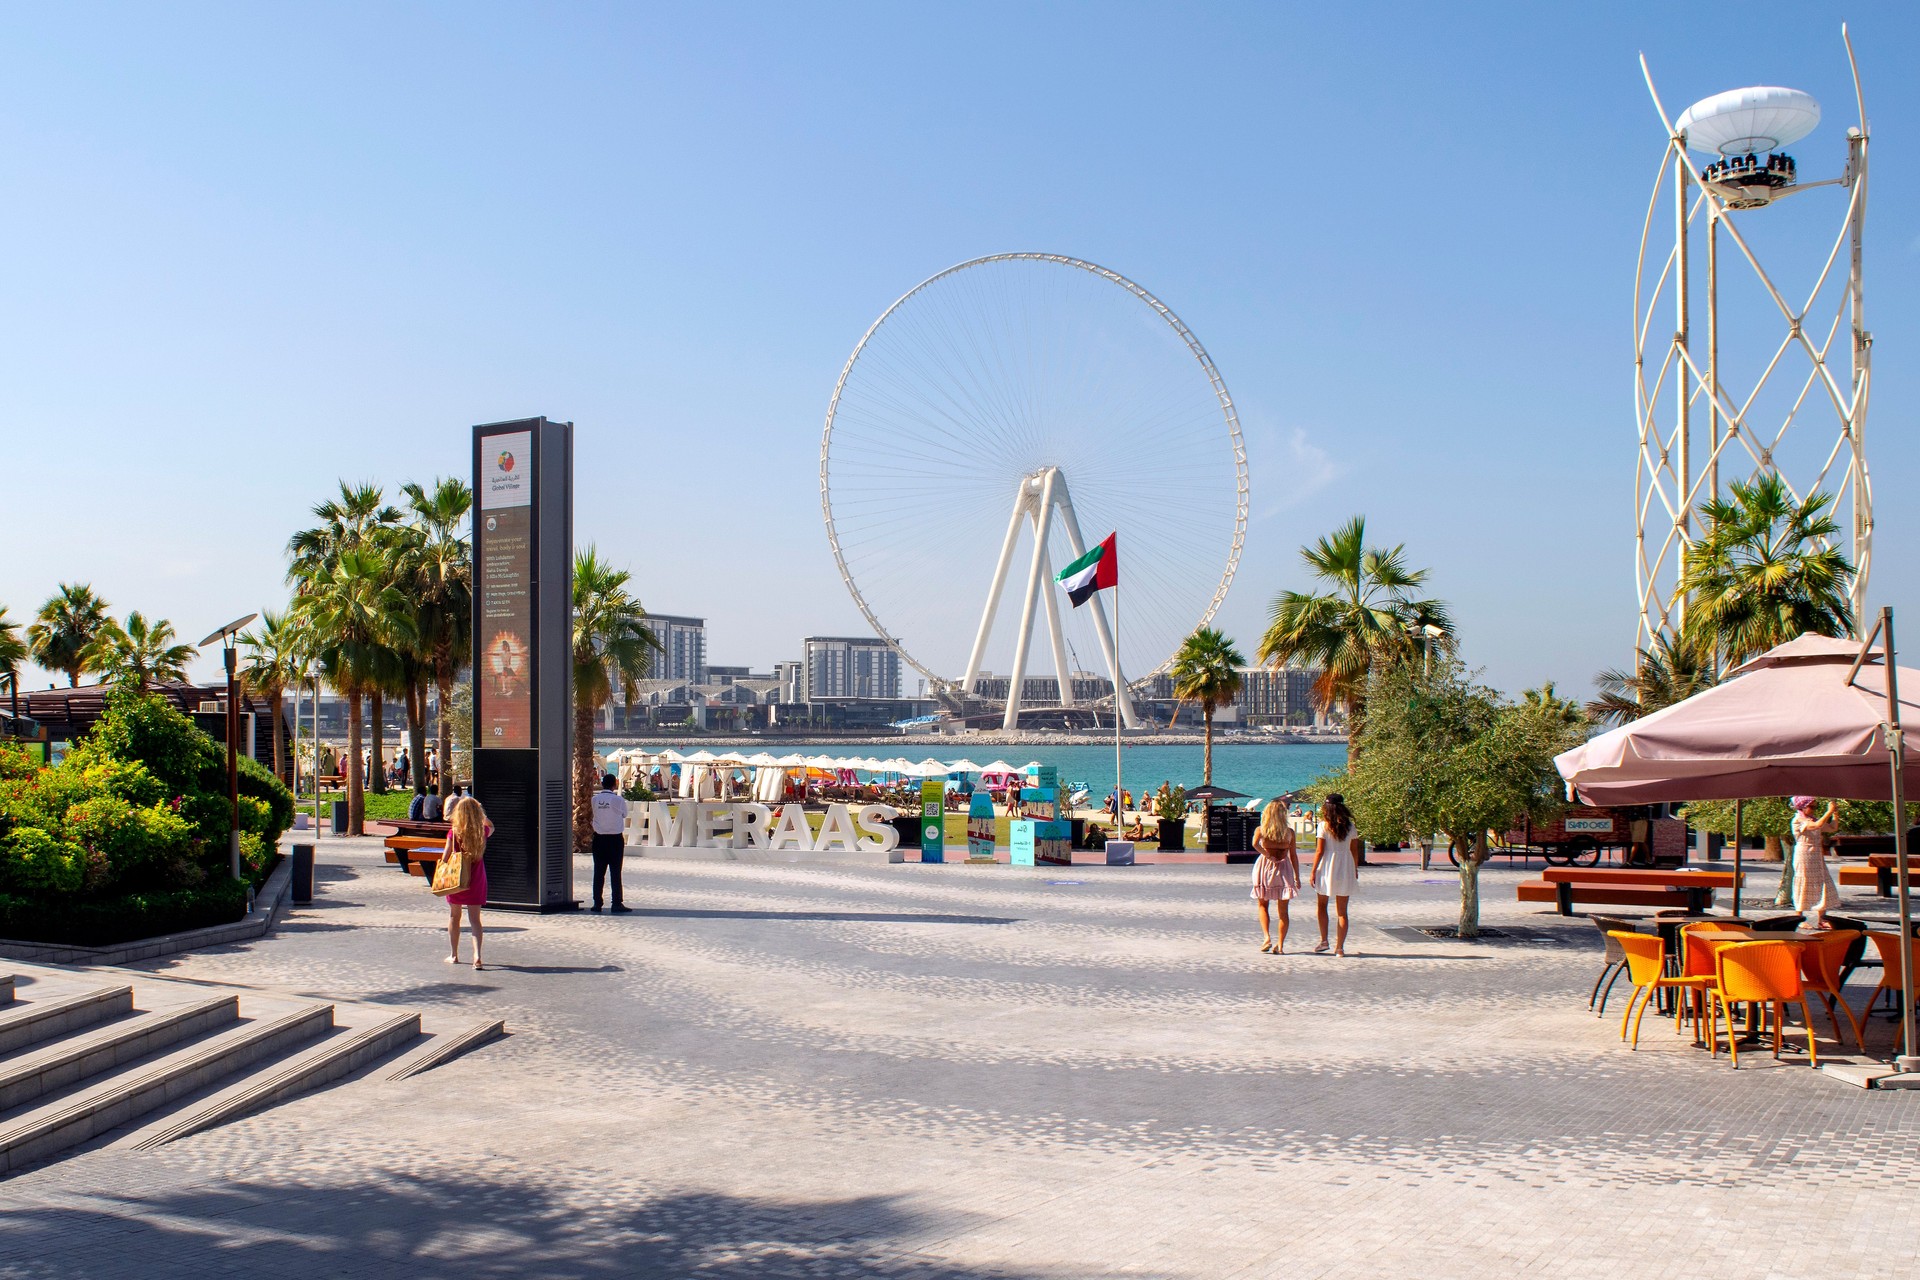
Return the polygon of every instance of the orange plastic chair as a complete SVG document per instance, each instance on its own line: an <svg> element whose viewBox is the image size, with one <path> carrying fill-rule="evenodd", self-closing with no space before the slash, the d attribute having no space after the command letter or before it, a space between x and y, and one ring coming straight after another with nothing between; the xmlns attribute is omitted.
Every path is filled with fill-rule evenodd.
<svg viewBox="0 0 1920 1280"><path fill-rule="evenodd" d="M1719 1011L1724 1005L1727 1010L1729 1048L1735 1070L1738 1066L1738 1038L1734 1033L1731 1004L1745 1002L1768 1005L1772 1013L1774 1029L1774 1056L1778 1059L1783 1047L1783 1005L1799 1002L1806 1022L1809 1062L1817 1068L1817 1049L1800 969L1798 942L1761 941L1726 944L1715 951L1716 979L1707 991L1712 1006L1709 1044L1717 1046Z"/></svg>
<svg viewBox="0 0 1920 1280"><path fill-rule="evenodd" d="M1850 947L1863 936L1860 930L1835 930L1812 939L1801 940L1800 967L1804 990L1820 996L1827 1009L1837 1042L1844 1042L1834 1006L1846 1013L1855 1035L1856 1044L1864 1054L1864 1040L1861 1022L1847 1003L1841 990L1841 966Z"/></svg>
<svg viewBox="0 0 1920 1280"><path fill-rule="evenodd" d="M1686 990L1699 994L1712 980L1704 975L1672 977L1664 973L1664 944L1658 936L1629 931L1613 931L1608 935L1619 944L1625 955L1629 979L1634 988L1622 1017L1621 1039L1627 1039L1631 1020L1632 1048L1637 1049L1640 1020L1660 989Z"/></svg>
<svg viewBox="0 0 1920 1280"><path fill-rule="evenodd" d="M1869 1013L1883 992L1891 995L1897 1009L1901 997L1902 985L1899 948L1899 934L1892 932L1872 931L1867 935L1876 948L1882 965L1880 981L1863 1008L1863 1012ZM1917 985L1920 985L1920 939L1909 939L1910 961L1913 965Z"/></svg>

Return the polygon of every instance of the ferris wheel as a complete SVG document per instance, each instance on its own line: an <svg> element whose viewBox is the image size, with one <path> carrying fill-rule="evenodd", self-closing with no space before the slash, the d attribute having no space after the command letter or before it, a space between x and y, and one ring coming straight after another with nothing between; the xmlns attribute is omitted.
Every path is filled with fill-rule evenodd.
<svg viewBox="0 0 1920 1280"><path fill-rule="evenodd" d="M1006 253L971 259L932 276L894 302L859 340L841 373L826 415L820 458L821 501L827 536L845 584L867 622L951 705L976 697L1004 707L1004 727L1015 728L1021 705L1035 706L1029 668L1036 626L1044 626L1042 663L1053 668L1058 707L1117 705L1123 723L1135 723L1128 689L1164 670L1184 638L1213 619L1231 584L1245 536L1249 489L1244 442L1228 390L1201 343L1167 306L1134 282L1104 267L1060 254ZM1100 595L1074 610L1054 572L1111 532L1116 532L1124 626ZM1020 621L995 629L1010 576L1022 594L1005 609Z"/></svg>

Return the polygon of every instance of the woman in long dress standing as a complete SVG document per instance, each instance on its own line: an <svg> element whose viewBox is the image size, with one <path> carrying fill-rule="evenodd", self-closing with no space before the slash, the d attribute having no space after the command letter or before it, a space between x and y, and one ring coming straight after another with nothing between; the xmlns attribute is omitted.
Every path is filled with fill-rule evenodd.
<svg viewBox="0 0 1920 1280"><path fill-rule="evenodd" d="M1358 881L1357 856L1360 839L1342 795L1335 793L1327 796L1322 805L1311 880L1317 895L1316 907L1320 938L1313 950L1318 953L1327 951L1328 901L1333 900L1337 928L1333 954L1344 957L1344 945L1348 930L1348 901Z"/></svg>
<svg viewBox="0 0 1920 1280"><path fill-rule="evenodd" d="M484 936L481 912L488 895L484 856L486 843L493 830L478 799L468 797L455 800L448 816L450 828L443 856L466 858L471 866L468 887L446 896L450 912L448 931L450 950L445 962L458 965L462 912L464 908L473 934L474 946L472 968L477 971L483 968L482 952Z"/></svg>
<svg viewBox="0 0 1920 1280"><path fill-rule="evenodd" d="M1289 904L1299 887L1296 838L1286 819L1286 805L1275 799L1264 807L1261 823L1252 841L1259 856L1253 864L1251 896L1257 904L1263 936L1262 953L1282 955L1290 925ZM1269 903L1277 919L1278 935L1277 940L1269 921Z"/></svg>
<svg viewBox="0 0 1920 1280"><path fill-rule="evenodd" d="M1807 927L1817 930L1831 929L1824 916L1838 903L1838 892L1826 860L1829 843L1837 828L1836 806L1830 800L1819 818L1812 816L1819 799L1811 796L1793 796L1790 802L1795 812L1791 825L1794 838L1793 907L1807 917Z"/></svg>

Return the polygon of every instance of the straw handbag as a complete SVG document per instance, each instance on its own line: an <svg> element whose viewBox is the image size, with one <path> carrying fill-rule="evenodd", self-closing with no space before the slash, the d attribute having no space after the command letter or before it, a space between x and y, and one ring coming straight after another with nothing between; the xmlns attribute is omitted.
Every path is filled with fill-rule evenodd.
<svg viewBox="0 0 1920 1280"><path fill-rule="evenodd" d="M431 884L431 892L439 897L463 891L471 884L471 862L463 852L456 849L447 849L437 862Z"/></svg>

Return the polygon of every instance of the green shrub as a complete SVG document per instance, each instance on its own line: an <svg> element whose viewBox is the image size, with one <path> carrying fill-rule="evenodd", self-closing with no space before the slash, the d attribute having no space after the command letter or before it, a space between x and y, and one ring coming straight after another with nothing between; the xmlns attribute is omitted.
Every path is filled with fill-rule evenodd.
<svg viewBox="0 0 1920 1280"><path fill-rule="evenodd" d="M79 845L60 840L40 827L20 826L13 829L0 844L0 890L26 894L50 896L72 894L82 887L85 856Z"/></svg>
<svg viewBox="0 0 1920 1280"><path fill-rule="evenodd" d="M101 899L65 899L52 901L0 892L0 935L12 939L100 946L236 921L245 914L248 889L244 883L221 877L196 888L125 895Z"/></svg>
<svg viewBox="0 0 1920 1280"><path fill-rule="evenodd" d="M188 718L162 699L122 688L107 694L104 714L75 752L89 761L95 757L141 762L172 795L184 794L204 786L205 773L212 767L224 772L224 752Z"/></svg>
<svg viewBox="0 0 1920 1280"><path fill-rule="evenodd" d="M244 757L239 759L239 791L244 805L249 798L265 806L266 814L257 825L242 819L243 830L259 832L269 845L293 825L294 801L290 790L271 770L255 761ZM225 793L224 772L218 790Z"/></svg>
<svg viewBox="0 0 1920 1280"><path fill-rule="evenodd" d="M24 748L12 743L0 742L0 780L13 780L31 777L41 766L38 758Z"/></svg>
<svg viewBox="0 0 1920 1280"><path fill-rule="evenodd" d="M191 864L195 850L190 826L186 819L167 805L135 807L116 797L101 795L80 802L67 810L66 821L69 837L91 853L96 851L106 859L99 888L121 892L174 887L201 879Z"/></svg>

